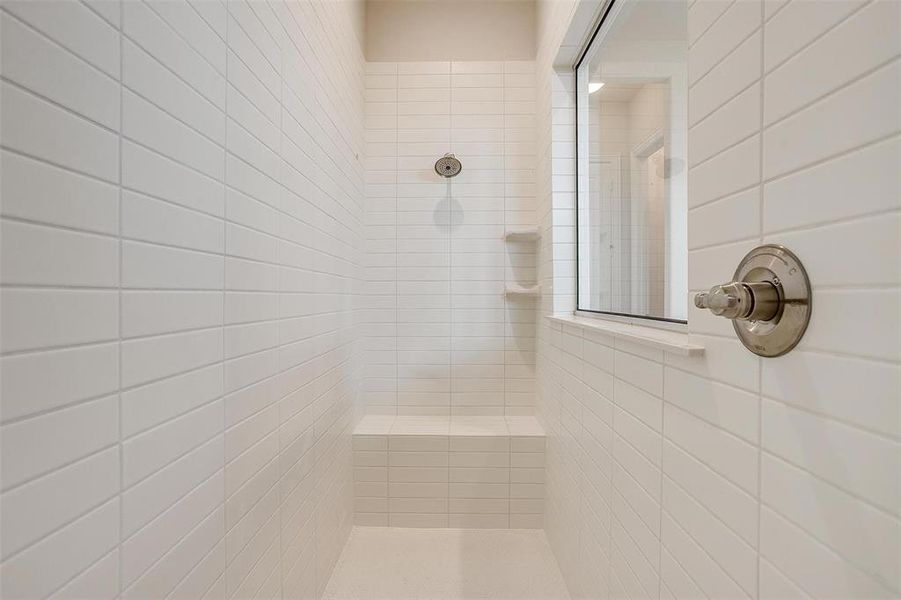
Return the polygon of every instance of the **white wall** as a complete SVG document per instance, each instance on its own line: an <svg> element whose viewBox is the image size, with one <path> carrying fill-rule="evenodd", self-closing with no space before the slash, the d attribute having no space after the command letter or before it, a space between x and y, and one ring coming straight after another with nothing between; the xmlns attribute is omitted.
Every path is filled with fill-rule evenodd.
<svg viewBox="0 0 901 600"><path fill-rule="evenodd" d="M504 299L504 284L535 282L535 244L503 242L505 228L534 225L534 65L531 61L483 62L366 63L366 205L366 284L363 311L366 367L360 397L366 413L474 415L532 414L534 398L534 299ZM449 151L455 153L463 165L462 173L448 181L433 171L435 161Z"/></svg>
<svg viewBox="0 0 901 600"><path fill-rule="evenodd" d="M535 51L535 0L459 0L451 2L443 0L366 0L366 56L369 61L512 61L533 60Z"/></svg>
<svg viewBox="0 0 901 600"><path fill-rule="evenodd" d="M353 296L357 282L362 223L362 59L358 5L328 2L5 2L2 9L2 397L2 597L7 598L315 597L327 578L352 522L350 434L355 340Z"/></svg>
<svg viewBox="0 0 901 600"><path fill-rule="evenodd" d="M619 342L589 330L538 323L538 409L548 431L546 529L574 597L887 598L900 594L901 430L899 318L901 184L896 173L901 155L898 2L725 2L696 0L690 8L689 286L692 293L729 278L741 256L761 242L783 243L800 254L814 285L813 319L800 347L782 358L761 359L742 348L728 322L694 309L689 312L690 337L707 348L704 357L689 359ZM578 36L563 33L577 7L551 3L540 13L539 90L539 216L548 235L539 260L540 279L553 284L553 295L542 299L543 312L571 310L571 212L565 127L558 108L569 107L570 77L552 72L560 39L567 46Z"/></svg>

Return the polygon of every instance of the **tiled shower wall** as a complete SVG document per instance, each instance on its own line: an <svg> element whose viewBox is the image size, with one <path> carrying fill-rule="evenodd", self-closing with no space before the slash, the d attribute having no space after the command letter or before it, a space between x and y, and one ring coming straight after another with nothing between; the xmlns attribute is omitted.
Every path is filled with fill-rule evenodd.
<svg viewBox="0 0 901 600"><path fill-rule="evenodd" d="M350 430L355 339L352 295L356 290L362 227L363 64L357 4L331 2L4 1L2 5L2 406L2 597L7 598L266 598L315 596L326 580L352 522Z"/></svg>
<svg viewBox="0 0 901 600"><path fill-rule="evenodd" d="M505 283L528 284L535 282L535 242L504 243L503 234L507 228L535 226L534 188L535 146L534 64L530 62L461 62L367 63L366 88L366 278L363 301L365 371L359 396L365 412L407 415L477 415L532 414L534 393L534 299L504 297ZM447 181L432 170L436 159L451 151L462 161L462 173Z"/></svg>
<svg viewBox="0 0 901 600"><path fill-rule="evenodd" d="M782 358L761 360L740 346L728 322L691 308L688 331L707 349L704 357L689 359L621 343L587 329L538 323L538 412L548 432L545 528L574 596L597 598L890 598L901 593L901 442L901 340L901 291L901 184L897 172L900 156L901 6L897 2L695 1L690 5L689 286L692 293L728 279L743 254L762 242L783 243L800 255L814 285L813 319L800 347ZM539 170L539 217L544 235L539 260L543 313L572 311L572 201L569 184L571 73L564 65L553 71L557 47L580 43L567 25L579 5L542 3L538 65L539 158L551 171Z"/></svg>

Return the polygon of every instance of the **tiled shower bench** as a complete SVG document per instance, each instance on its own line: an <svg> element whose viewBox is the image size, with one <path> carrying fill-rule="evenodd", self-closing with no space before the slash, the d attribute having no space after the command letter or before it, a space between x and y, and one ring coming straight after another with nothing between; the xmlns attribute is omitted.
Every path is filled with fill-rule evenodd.
<svg viewBox="0 0 901 600"><path fill-rule="evenodd" d="M436 417L371 415L363 418L353 433L355 493L355 521L358 526L377 526L440 528L541 528L543 518L545 434L535 417Z"/></svg>

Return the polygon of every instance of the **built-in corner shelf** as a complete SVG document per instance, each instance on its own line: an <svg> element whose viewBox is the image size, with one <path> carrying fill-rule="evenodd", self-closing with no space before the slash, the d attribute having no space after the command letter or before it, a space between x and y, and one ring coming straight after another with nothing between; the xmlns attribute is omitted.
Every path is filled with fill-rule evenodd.
<svg viewBox="0 0 901 600"><path fill-rule="evenodd" d="M514 227L506 230L503 237L506 242L536 242L539 238L539 232L537 227ZM507 283L505 286L505 297L509 298L514 297L537 297L540 293L540 288L537 284L531 283L524 284L516 283Z"/></svg>
<svg viewBox="0 0 901 600"><path fill-rule="evenodd" d="M531 227L529 228L513 228L506 231L504 235L504 240L512 242L526 242L537 241L539 238L539 232L537 227Z"/></svg>
<svg viewBox="0 0 901 600"><path fill-rule="evenodd" d="M508 283L505 287L505 296L509 297L512 296L518 296L537 297L540 292L540 286L536 285L532 285L526 286Z"/></svg>

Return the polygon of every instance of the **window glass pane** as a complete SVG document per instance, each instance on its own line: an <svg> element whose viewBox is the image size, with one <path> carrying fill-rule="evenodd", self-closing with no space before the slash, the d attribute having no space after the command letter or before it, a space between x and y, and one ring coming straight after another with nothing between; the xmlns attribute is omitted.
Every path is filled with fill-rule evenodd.
<svg viewBox="0 0 901 600"><path fill-rule="evenodd" d="M682 0L616 0L576 70L578 105L578 305L579 309L685 321L687 313L687 58L686 3Z"/></svg>

